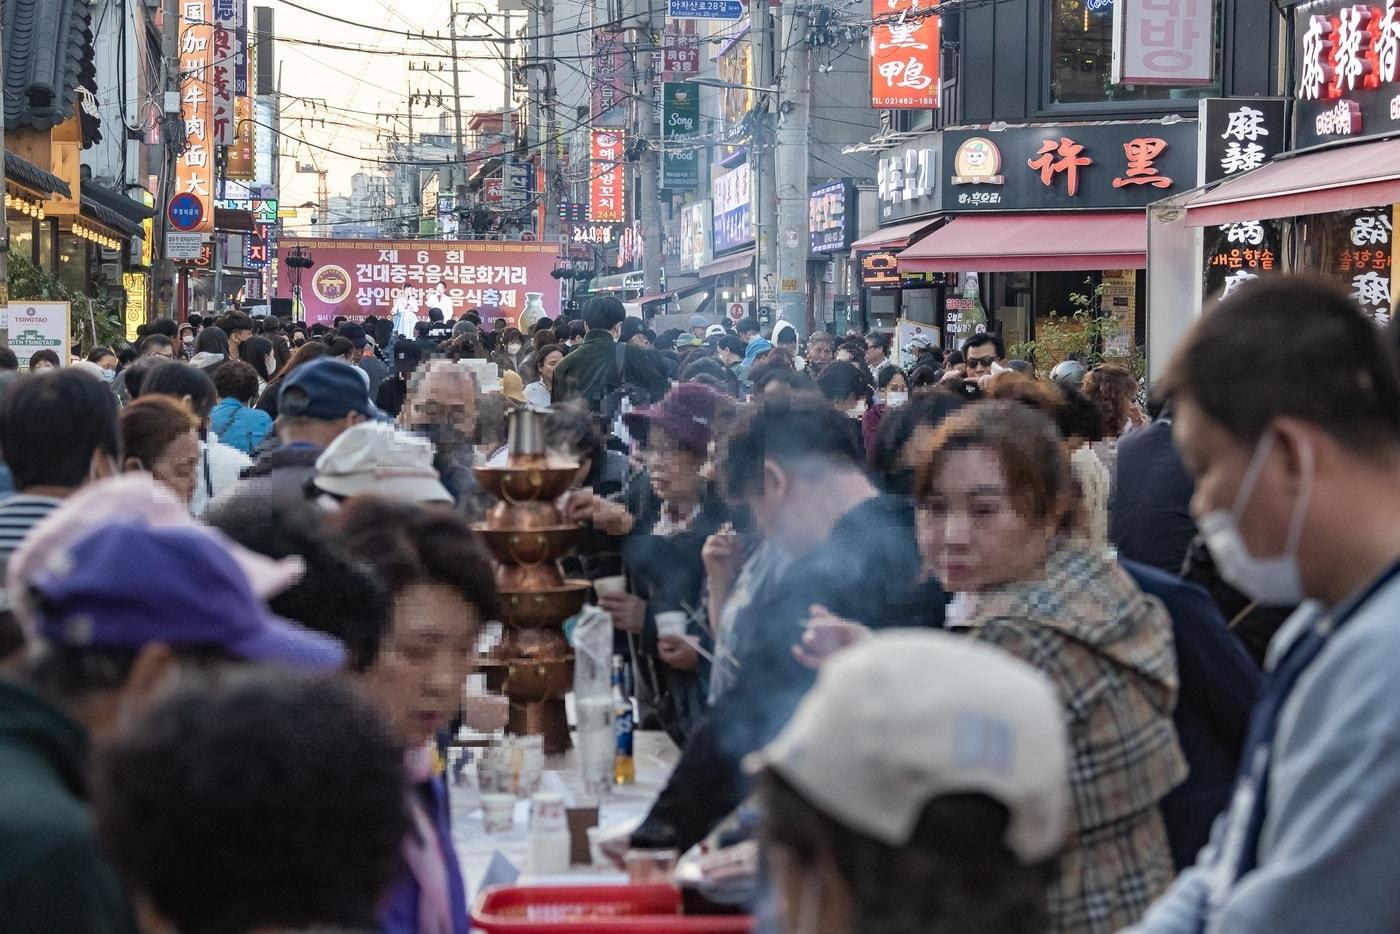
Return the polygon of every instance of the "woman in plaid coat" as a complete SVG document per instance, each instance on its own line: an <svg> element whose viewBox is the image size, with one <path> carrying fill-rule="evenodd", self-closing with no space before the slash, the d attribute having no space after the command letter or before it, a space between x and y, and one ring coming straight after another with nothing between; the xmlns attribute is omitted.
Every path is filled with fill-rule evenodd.
<svg viewBox="0 0 1400 934"><path fill-rule="evenodd" d="M1072 747L1070 781L1074 802L1073 832L1062 855L1060 874L1048 897L1055 932L1114 932L1136 921L1173 878L1173 865L1158 802L1187 775L1171 719L1177 688L1171 621L1160 603L1144 594L1106 553L1089 549L1070 533L1075 496L1068 461L1054 427L1043 415L1019 403L986 402L951 416L933 439L917 485L921 550L930 570L958 595L949 611L948 628L1000 647L1042 670L1053 680L1062 701Z"/></svg>

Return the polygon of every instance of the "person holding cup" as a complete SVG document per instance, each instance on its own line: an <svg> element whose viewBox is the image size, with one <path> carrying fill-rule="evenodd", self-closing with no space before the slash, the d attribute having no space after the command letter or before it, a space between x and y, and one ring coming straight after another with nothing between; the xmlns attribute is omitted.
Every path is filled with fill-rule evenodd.
<svg viewBox="0 0 1400 934"><path fill-rule="evenodd" d="M682 382L655 405L623 416L629 432L637 442L650 494L634 510L636 518L622 551L632 593L603 593L604 580L595 581L601 607L611 613L618 628L629 633L639 701L655 713L663 728L681 745L707 708L709 663L713 643L702 609L705 575L701 552L705 540L724 525L725 509L706 478L706 462L717 425L730 415L728 400L706 385Z"/></svg>

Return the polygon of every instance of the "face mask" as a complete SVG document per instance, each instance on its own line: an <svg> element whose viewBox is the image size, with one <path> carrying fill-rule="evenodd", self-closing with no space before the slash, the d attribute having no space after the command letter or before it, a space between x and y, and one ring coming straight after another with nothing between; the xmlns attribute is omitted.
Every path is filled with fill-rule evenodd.
<svg viewBox="0 0 1400 934"><path fill-rule="evenodd" d="M115 370L103 369L101 372L101 378L107 383L113 383L116 375Z"/></svg>
<svg viewBox="0 0 1400 934"><path fill-rule="evenodd" d="M849 418L857 419L862 418L866 410L866 403L863 400L845 411Z"/></svg>
<svg viewBox="0 0 1400 934"><path fill-rule="evenodd" d="M192 337L186 337L182 339L182 344L187 348L192 348L195 343L195 339Z"/></svg>
<svg viewBox="0 0 1400 934"><path fill-rule="evenodd" d="M909 395L907 391L887 391L886 396L886 404L890 407L897 407L906 403Z"/></svg>
<svg viewBox="0 0 1400 934"><path fill-rule="evenodd" d="M512 343L507 345L507 352L513 355L519 352L521 348L521 344L517 343Z"/></svg>
<svg viewBox="0 0 1400 934"><path fill-rule="evenodd" d="M1310 446L1300 449L1305 471L1302 487L1291 518L1285 552L1280 556L1261 559L1250 554L1239 531L1238 522L1248 505L1255 485L1266 463L1273 444L1273 434L1261 438L1246 472L1231 511L1217 510L1201 516L1198 527L1222 578L1255 602L1268 606L1293 606L1304 600L1297 555L1313 479L1312 452Z"/></svg>

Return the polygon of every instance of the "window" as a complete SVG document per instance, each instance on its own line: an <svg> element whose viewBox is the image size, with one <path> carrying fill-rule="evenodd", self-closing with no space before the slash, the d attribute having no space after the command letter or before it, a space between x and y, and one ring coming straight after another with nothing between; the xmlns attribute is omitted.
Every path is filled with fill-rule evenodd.
<svg viewBox="0 0 1400 934"><path fill-rule="evenodd" d="M1216 62L1216 83L1212 86L1171 87L1155 85L1116 85L1112 83L1113 25L1114 4L1126 0L1050 0L1050 102L1057 103L1125 102L1159 100L1191 100L1220 94L1220 5L1225 0L1215 0Z"/></svg>

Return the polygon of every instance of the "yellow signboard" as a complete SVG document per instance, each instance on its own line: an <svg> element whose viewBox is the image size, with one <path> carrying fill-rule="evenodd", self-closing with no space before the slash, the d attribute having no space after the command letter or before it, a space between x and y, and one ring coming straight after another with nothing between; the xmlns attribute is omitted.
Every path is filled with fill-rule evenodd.
<svg viewBox="0 0 1400 934"><path fill-rule="evenodd" d="M146 274L138 272L128 272L123 274L123 285L127 301L125 315L126 340L134 343L137 339L137 328L146 322L147 312L147 289Z"/></svg>

